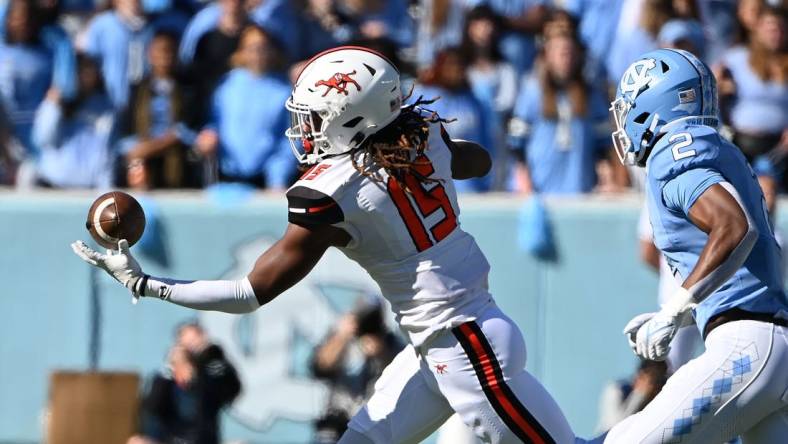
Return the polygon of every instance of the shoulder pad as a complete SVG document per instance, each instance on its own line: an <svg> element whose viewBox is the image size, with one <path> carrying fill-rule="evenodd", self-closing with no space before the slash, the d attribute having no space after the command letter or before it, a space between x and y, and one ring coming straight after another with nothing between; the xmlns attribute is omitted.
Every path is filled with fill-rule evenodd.
<svg viewBox="0 0 788 444"><path fill-rule="evenodd" d="M288 218L290 222L305 226L319 224L335 224L344 220L344 214L339 203L348 186L361 176L353 166L349 156L342 156L331 159L327 159L307 169L286 194L288 201Z"/></svg>
<svg viewBox="0 0 788 444"><path fill-rule="evenodd" d="M286 196L288 200L288 221L301 226L330 225L344 221L344 215L341 208L333 198L319 191L301 186L294 186L287 191Z"/></svg>
<svg viewBox="0 0 788 444"><path fill-rule="evenodd" d="M688 170L699 168L708 168L719 169L720 151L724 145L719 135L713 128L704 126L683 126L666 134L658 141L649 157L647 165L647 174L659 180L669 180Z"/></svg>
<svg viewBox="0 0 788 444"><path fill-rule="evenodd" d="M338 198L349 184L357 179L361 176L353 166L352 162L349 155L343 155L338 157L327 159L317 164L310 166L300 177L291 188L302 187L313 189L331 197Z"/></svg>
<svg viewBox="0 0 788 444"><path fill-rule="evenodd" d="M441 123L433 123L429 125L428 144L428 148L427 153L432 157L450 154L450 145L453 144L450 134L446 127Z"/></svg>

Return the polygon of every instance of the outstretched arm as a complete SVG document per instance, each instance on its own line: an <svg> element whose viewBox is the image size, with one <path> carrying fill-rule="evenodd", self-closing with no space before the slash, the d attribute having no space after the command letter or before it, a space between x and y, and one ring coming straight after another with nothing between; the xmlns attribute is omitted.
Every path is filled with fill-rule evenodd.
<svg viewBox="0 0 788 444"><path fill-rule="evenodd" d="M108 251L107 255L97 253L81 242L75 242L72 247L77 254L89 263L104 269L125 286L130 289L135 297L156 297L176 304L195 309L239 313L251 312L270 301L299 281L310 271L330 246L343 246L351 239L344 231L327 225L319 225L308 228L290 223L284 236L261 256L247 277L237 281L215 280L181 281L145 275L130 253L126 241L121 241L117 252Z"/></svg>
<svg viewBox="0 0 788 444"><path fill-rule="evenodd" d="M260 306L266 304L298 282L309 273L330 246L344 246L350 241L350 237L345 231L328 225L316 226L308 228L294 224L289 224L285 236L259 257L248 277Z"/></svg>

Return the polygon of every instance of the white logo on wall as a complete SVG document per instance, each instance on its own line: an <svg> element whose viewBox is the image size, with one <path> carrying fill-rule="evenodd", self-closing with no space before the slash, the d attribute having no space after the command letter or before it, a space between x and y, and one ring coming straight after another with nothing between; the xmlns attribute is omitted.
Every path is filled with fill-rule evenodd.
<svg viewBox="0 0 788 444"><path fill-rule="evenodd" d="M647 73L652 69L656 67L656 61L653 59L644 59L635 62L631 65L629 67L622 77L620 84L620 89L623 94L630 93L630 99L634 100L650 82L653 78Z"/></svg>
<svg viewBox="0 0 788 444"><path fill-rule="evenodd" d="M364 270L336 249L330 249L307 277L264 307L248 315L240 316L214 312L201 312L200 320L213 340L222 346L229 358L236 366L243 385L243 392L233 405L231 415L250 428L261 431L268 429L275 420L311 421L321 413L326 401L327 387L303 373L308 355L298 350L297 341L306 342L311 347L319 343L335 323L340 314L330 302L327 293L331 289L340 289L347 295L349 307L356 295L380 293L378 287ZM222 279L239 279L246 275L259 255L273 244L274 238L262 237L241 245L234 253L236 264Z"/></svg>

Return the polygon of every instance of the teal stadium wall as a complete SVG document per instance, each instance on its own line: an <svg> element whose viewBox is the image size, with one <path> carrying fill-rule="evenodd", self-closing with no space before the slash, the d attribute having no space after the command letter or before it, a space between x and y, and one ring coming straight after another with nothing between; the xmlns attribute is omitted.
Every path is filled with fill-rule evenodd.
<svg viewBox="0 0 788 444"><path fill-rule="evenodd" d="M556 398L578 435L590 436L597 421L597 400L606 381L628 376L637 363L620 331L634 314L656 308L656 277L638 260L636 226L640 208L639 198L550 201L548 205L557 245L556 261L540 261L517 249L519 199L505 196L462 197L462 227L475 236L491 263L490 288L499 305L517 322L525 334L528 350L528 367ZM265 308L247 316L199 313L155 300L144 300L132 307L128 293L104 274L95 274L96 290L100 295L100 370L133 370L148 376L162 367L176 324L198 317L238 365L246 390L224 420L226 439L271 443L303 443L310 437L310 421L321 409L326 389L309 378L305 366L311 348L359 294L376 291L369 277L336 250L330 251L308 278ZM89 369L91 269L72 254L69 242L88 237L84 227L85 213L95 194L0 194L0 442L36 442L41 440L50 372L56 369ZM202 194L159 194L145 199L150 212L152 201L159 208L163 247L169 258L166 266L138 252L140 261L148 273L187 279L233 278L245 274L258 254L282 233L286 223L286 202L280 195L258 196L240 205L218 204Z"/></svg>

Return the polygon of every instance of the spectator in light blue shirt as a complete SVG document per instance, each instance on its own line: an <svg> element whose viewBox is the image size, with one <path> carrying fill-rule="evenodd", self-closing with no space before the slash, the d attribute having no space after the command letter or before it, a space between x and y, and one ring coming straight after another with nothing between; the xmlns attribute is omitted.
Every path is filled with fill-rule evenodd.
<svg viewBox="0 0 788 444"><path fill-rule="evenodd" d="M499 50L500 30L500 19L489 7L481 6L471 10L467 14L461 49L468 66L468 79L474 95L480 102L488 127L487 132L489 140L487 148L493 155L493 169L490 174L493 189L501 189L506 175L506 169L498 148L505 145L504 123L508 120L517 96L518 79L514 68L502 58Z"/></svg>
<svg viewBox="0 0 788 444"><path fill-rule="evenodd" d="M103 75L109 97L117 109L122 110L127 106L130 85L141 80L146 72L145 55L146 49L153 35L153 27L143 15L140 0L114 0L115 9L98 14L92 19L84 33L78 40L78 48L100 61Z"/></svg>
<svg viewBox="0 0 788 444"><path fill-rule="evenodd" d="M660 30L657 39L660 47L682 49L687 51L695 55L699 58L705 60L706 41L701 23L695 20L673 19L665 23Z"/></svg>
<svg viewBox="0 0 788 444"><path fill-rule="evenodd" d="M475 6L483 4L489 5L496 13L504 18L506 32L503 36L500 45L500 49L505 59L515 67L516 71L520 75L530 70L537 53L535 36L541 31L547 11L544 0L471 0L471 5Z"/></svg>
<svg viewBox="0 0 788 444"><path fill-rule="evenodd" d="M501 35L501 26L499 17L488 7L483 6L472 9L466 16L466 20L461 47L465 61L468 65L468 76L471 87L475 95L480 99L491 114L498 114L501 118L507 115L512 110L517 93L517 77L514 67L503 59L498 46Z"/></svg>
<svg viewBox="0 0 788 444"><path fill-rule="evenodd" d="M339 11L347 16L357 30L356 37L372 39L385 37L394 42L401 48L409 47L413 43L414 24L407 10L409 3L405 0L344 0L337 2Z"/></svg>
<svg viewBox="0 0 788 444"><path fill-rule="evenodd" d="M578 20L578 31L580 39L587 49L587 59L584 71L589 79L605 79L606 75L604 63L614 40L617 25L624 0L566 0L562 1L554 0L554 2L573 15Z"/></svg>
<svg viewBox="0 0 788 444"><path fill-rule="evenodd" d="M30 137L34 113L52 83L52 55L43 45L38 38L40 27L38 11L33 0L11 0L5 22L6 28L5 38L0 44L0 97L13 129L13 136L25 148L27 157L35 157L37 150Z"/></svg>
<svg viewBox="0 0 788 444"><path fill-rule="evenodd" d="M223 182L241 182L261 188L283 189L289 185L296 171L295 159L284 133L289 125L289 116L284 106L292 87L278 71L281 66L281 50L270 34L258 27L250 26L242 34L239 48L232 58L233 65L237 67L229 72L213 94L211 117L207 128L198 135L196 147L204 156L217 158L219 180Z"/></svg>
<svg viewBox="0 0 788 444"><path fill-rule="evenodd" d="M788 62L788 43L786 43L786 25L785 10L777 8L764 8L759 15L748 45L732 48L723 57L722 66L716 68L717 77L720 81L719 89L723 112L734 132L734 141L750 160L781 146L784 150L788 145Z"/></svg>
<svg viewBox="0 0 788 444"><path fill-rule="evenodd" d="M57 188L108 188L111 184L112 172L110 147L114 123L114 109L103 89L99 69L95 62L81 55L78 59L78 94L74 99L66 101L61 98L59 91L55 88L50 89L46 98L37 110L33 126L32 138L41 151L37 167L37 181L39 186Z"/></svg>
<svg viewBox="0 0 788 444"><path fill-rule="evenodd" d="M324 50L344 44L354 36L354 29L346 16L340 13L335 2L330 0L299 0L300 18L300 26L310 31L301 34L302 39L301 44L306 59Z"/></svg>
<svg viewBox="0 0 788 444"><path fill-rule="evenodd" d="M218 0L220 14L217 22L200 37L191 62L188 68L191 84L197 97L210 98L219 82L231 68L230 61L231 55L236 52L242 31L250 24L249 18L244 6L244 0ZM210 100L202 100L195 104L199 107L198 114L204 122L210 112ZM200 14L208 10L206 7Z"/></svg>
<svg viewBox="0 0 788 444"><path fill-rule="evenodd" d="M195 5L190 2L174 0L140 0L143 12L155 25L156 30L163 30L181 36L187 27L194 12L193 8Z"/></svg>
<svg viewBox="0 0 788 444"><path fill-rule="evenodd" d="M422 9L422 14L417 26L415 46L416 46L416 60L419 68L427 68L433 61L437 51L450 46L456 46L461 45L466 12L470 9L469 5L476 0L424 0L420 2Z"/></svg>
<svg viewBox="0 0 788 444"><path fill-rule="evenodd" d="M266 0L261 2L253 0L241 1L248 12L250 20L272 34L283 46L289 59L296 60L308 56L302 46L302 38L303 29L299 25L298 17L291 0ZM179 59L184 66L191 64L197 50L198 44L203 36L218 26L222 15L222 10L228 7L222 4L225 0L218 0L199 11L190 21L182 37L179 50Z"/></svg>
<svg viewBox="0 0 788 444"><path fill-rule="evenodd" d="M68 34L57 22L63 8L62 2L56 1L50 2L41 2L38 6L36 13L40 30L37 37L40 43L49 51L53 58L53 83L59 90L64 98L68 99L73 98L76 93L76 62L74 49ZM5 20L10 2L0 3L0 33L4 38L5 28Z"/></svg>
<svg viewBox="0 0 788 444"><path fill-rule="evenodd" d="M124 137L119 144L123 157L119 163L126 168L126 186L139 189L194 186L200 185L200 166L190 150L197 134L190 128L196 127L197 113L192 92L180 82L175 72L177 39L173 34L159 31L154 37L148 51L150 74L132 88L130 96L130 105L124 116L121 130Z"/></svg>
<svg viewBox="0 0 788 444"><path fill-rule="evenodd" d="M247 0L250 19L254 23L271 34L279 43L288 61L298 60L310 54L305 54L301 44L302 34L309 31L302 29L294 6L295 2L291 0Z"/></svg>
<svg viewBox="0 0 788 444"><path fill-rule="evenodd" d="M494 142L490 136L488 119L483 106L473 93L467 77L467 68L461 51L456 47L448 47L438 53L434 65L423 73L420 80L420 84L414 92L413 97L422 96L426 99L439 99L426 107L438 113L442 118L457 121L444 124L448 132L453 139L462 139L477 142L488 150L494 153ZM488 191L492 184L491 175L485 177L458 181L454 181L457 192L479 192Z"/></svg>
<svg viewBox="0 0 788 444"><path fill-rule="evenodd" d="M559 34L546 37L542 62L527 81L518 98L510 128L510 145L521 160L516 163L514 174L514 189L520 192L535 192L547 194L577 194L591 192L597 184L597 161L608 161L612 166L619 162L610 162L610 129L608 125L608 103L604 93L591 87L582 76L582 50L578 41L571 35Z"/></svg>
<svg viewBox="0 0 788 444"><path fill-rule="evenodd" d="M658 34L665 23L672 19L701 22L700 11L695 0L630 0L623 3L620 14L615 37L606 62L607 71L611 82L617 82L629 65L645 52L658 48Z"/></svg>
<svg viewBox="0 0 788 444"><path fill-rule="evenodd" d="M217 26L221 15L221 7L218 1L210 4L199 11L192 17L182 35L178 52L178 57L181 64L188 65L192 63L198 44L202 36Z"/></svg>

